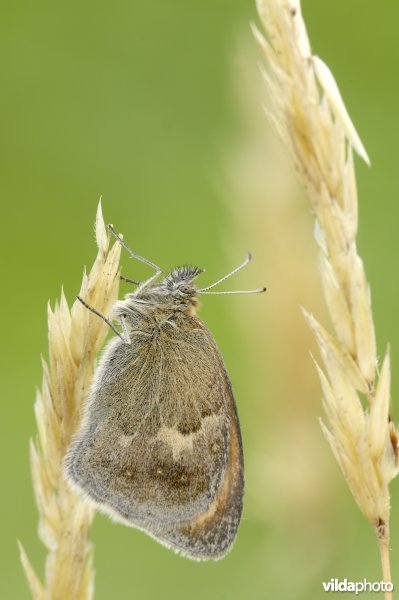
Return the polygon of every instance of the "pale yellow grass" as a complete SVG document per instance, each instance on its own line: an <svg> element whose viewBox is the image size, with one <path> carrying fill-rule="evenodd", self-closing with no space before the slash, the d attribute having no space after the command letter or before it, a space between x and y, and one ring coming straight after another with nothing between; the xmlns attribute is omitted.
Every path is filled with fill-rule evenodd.
<svg viewBox="0 0 399 600"><path fill-rule="evenodd" d="M47 550L44 579L43 584L33 569L25 551L20 545L21 558L32 596L36 600L88 600L93 598L94 588L93 553L89 532L93 517L93 508L74 491L64 477L63 460L72 437L79 424L85 399L92 379L96 356L102 345L107 334L107 327L104 322L85 308L79 301L75 301L70 310L62 291L60 303L56 303L54 311L49 307L48 314L49 344L49 363L43 362L43 378L42 389L37 394L35 410L39 439L31 444L31 466L33 483L39 515L39 536ZM99 204L96 219L96 235L98 254L89 275L84 274L80 294L88 303L107 316L118 295L120 244L115 244L109 251L109 242Z"/></svg>
<svg viewBox="0 0 399 600"><path fill-rule="evenodd" d="M316 219L315 234L320 254L320 271L324 293L334 332L330 334L312 315L305 311L305 316L316 337L325 370L316 365L323 391L326 423L322 423L323 430L359 508L375 529L380 547L384 581L391 581L389 561L389 532L390 498L388 484L398 474L397 435L389 416L390 390L390 363L387 351L380 371L377 363L375 335L369 288L362 261L357 252L358 202L352 149L369 164L368 156L344 105L337 85L330 71L320 58L313 56L298 0L258 0L258 9L266 34L266 38L254 27L254 33L264 52L267 67L262 70L268 93L267 115L289 150L301 182L307 193ZM359 394L365 394L368 404L363 408Z"/></svg>

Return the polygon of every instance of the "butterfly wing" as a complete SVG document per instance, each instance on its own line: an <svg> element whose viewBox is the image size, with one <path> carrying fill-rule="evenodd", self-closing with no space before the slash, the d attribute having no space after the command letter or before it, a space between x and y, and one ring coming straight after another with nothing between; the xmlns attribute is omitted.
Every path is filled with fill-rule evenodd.
<svg viewBox="0 0 399 600"><path fill-rule="evenodd" d="M208 558L223 555L232 544L241 514L243 484L241 438L230 383L221 358L211 335L198 318L185 316L178 326L168 325L150 335L135 335L131 347L116 339L111 341L97 371L82 426L73 443L67 457L67 471L71 480L102 508L124 522L142 529L163 543L191 557Z"/></svg>
<svg viewBox="0 0 399 600"><path fill-rule="evenodd" d="M223 360L211 333L200 320L195 319L203 332L214 355L214 359L221 373L224 387L223 392L226 399L229 424L228 458L224 474L217 492L208 509L187 521L167 528L158 536L165 544L172 547L177 551L194 559L221 558L230 550L236 536L241 517L244 485L242 440L236 407L230 381Z"/></svg>

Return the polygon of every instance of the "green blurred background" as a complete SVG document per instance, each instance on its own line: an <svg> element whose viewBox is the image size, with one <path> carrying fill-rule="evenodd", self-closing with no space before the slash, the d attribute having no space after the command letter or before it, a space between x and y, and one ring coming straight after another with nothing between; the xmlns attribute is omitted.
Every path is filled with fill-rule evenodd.
<svg viewBox="0 0 399 600"><path fill-rule="evenodd" d="M0 24L2 152L0 164L2 235L2 407L1 597L8 600L30 598L18 557L16 538L21 539L37 570L42 573L45 552L37 538L37 516L30 480L27 440L35 434L33 407L35 388L41 381L40 353L46 354L46 302L57 298L62 284L70 301L78 291L83 265L90 265L96 252L92 227L98 200L102 195L104 215L136 250L165 268L190 261L208 269L201 281L209 283L238 264L248 248L255 251L254 264L230 284L229 289L267 285L268 295L256 297L208 297L201 313L217 339L231 375L242 423L247 469L247 490L244 517L233 552L221 562L197 564L177 557L140 532L117 525L99 514L93 527L97 600L208 598L212 600L312 599L323 598L321 582L333 577L372 581L381 579L374 533L357 510L319 429L320 393L308 353L313 344L298 309L301 303L322 316L324 311L317 279L311 216L306 201L296 193L279 206L278 193L267 189L270 167L257 168L257 181L252 175L260 126L245 112L263 99L253 95L244 73L253 72L256 56L248 22L257 18L253 0L182 1L37 2L2 2ZM392 344L393 398L398 396L397 364L399 343L397 254L399 101L399 4L393 0L370 3L358 0L304 0L303 9L314 51L324 59L335 74L351 115L372 159L371 171L357 161L360 202L359 246L371 284L380 356L389 340ZM392 557L394 582L399 586L399 489L396 481L392 486ZM134 278L146 275L145 268L123 258L124 272ZM265 155L274 155L272 143L265 140ZM236 183L239 159L245 175Z"/></svg>

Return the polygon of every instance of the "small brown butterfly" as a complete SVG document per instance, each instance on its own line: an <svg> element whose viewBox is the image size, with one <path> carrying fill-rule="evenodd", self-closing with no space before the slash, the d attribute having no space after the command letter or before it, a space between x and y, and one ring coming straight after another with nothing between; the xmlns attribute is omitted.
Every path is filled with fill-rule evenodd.
<svg viewBox="0 0 399 600"><path fill-rule="evenodd" d="M104 319L117 335L107 345L95 375L81 425L69 449L66 460L66 474L72 483L101 509L127 525L141 529L164 545L191 559L217 559L223 557L232 547L241 517L244 484L242 442L237 412L230 382L222 357L210 332L196 315L197 295L241 292L208 292L212 288L240 270L251 261L250 253L242 265L212 285L198 290L192 281L203 271L195 266L176 267L159 284L160 268L134 253L109 226L111 232L133 257L154 268L157 273L113 306L112 319L119 319L122 333L108 320L79 298L84 305ZM243 293L263 292L264 288Z"/></svg>

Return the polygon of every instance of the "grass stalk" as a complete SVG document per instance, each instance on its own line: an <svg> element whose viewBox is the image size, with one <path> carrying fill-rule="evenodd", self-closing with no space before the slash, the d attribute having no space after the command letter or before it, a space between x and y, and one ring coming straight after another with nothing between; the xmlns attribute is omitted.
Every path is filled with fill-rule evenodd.
<svg viewBox="0 0 399 600"><path fill-rule="evenodd" d="M377 528L377 535L380 553L380 557L381 561L383 579L386 583L392 581L391 577L390 556L390 541L389 526L382 524L378 530ZM385 592L385 600L392 600L393 596L392 592Z"/></svg>
<svg viewBox="0 0 399 600"><path fill-rule="evenodd" d="M390 395L390 361L388 349L380 369L377 361L376 344L370 290L363 264L356 247L358 224L358 203L353 155L353 150L369 165L368 155L351 121L332 73L322 60L312 54L299 0L258 0L258 10L267 37L254 26L254 33L264 53L265 63L262 72L269 98L266 113L289 151L301 183L308 195L315 218L315 237L319 247L320 276L333 331L329 333L312 315L304 310L305 317L317 340L324 369L315 363L321 382L326 420L320 424L360 510L377 532L384 580L390 581L389 546L389 527L390 505L389 483L398 473L398 452L397 433L389 415ZM362 406L361 394L367 398L369 406Z"/></svg>
<svg viewBox="0 0 399 600"><path fill-rule="evenodd" d="M76 300L70 309L63 292L60 301L56 303L54 310L48 307L49 353L49 363L43 362L43 376L42 389L37 393L35 412L38 432L37 440L31 443L31 467L33 484L39 516L39 537L47 549L44 582L37 576L24 549L20 543L21 559L32 597L36 600L91 600L94 595L93 549L88 535L93 517L93 508L73 490L64 477L63 466L64 456L81 417L83 404L92 378L96 356L102 345L107 334L107 325L88 311ZM104 314L109 314L110 308L117 298L119 287L119 268L120 244L115 244L109 251L109 242L99 204L96 219L96 237L98 253L90 273L84 273L80 295Z"/></svg>

